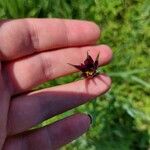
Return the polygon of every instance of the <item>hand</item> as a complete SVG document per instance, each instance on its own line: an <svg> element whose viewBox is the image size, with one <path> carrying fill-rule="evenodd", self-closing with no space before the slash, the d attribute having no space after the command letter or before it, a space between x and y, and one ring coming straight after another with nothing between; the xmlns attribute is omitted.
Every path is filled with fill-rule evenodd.
<svg viewBox="0 0 150 150"><path fill-rule="evenodd" d="M93 23L85 21L54 19L21 19L17 20L0 21L0 149L5 150L40 150L55 149L70 142L85 132L86 132L90 125L90 117L85 114L76 114L54 123L50 125L36 130L27 131L32 127L47 119L84 103L90 99L102 94L109 89L111 82L110 78L105 75L100 75L90 80L88 84L88 92L85 86L86 79L63 85L36 91L31 91L32 88L46 81L78 71L67 63L79 64L85 60L88 49L90 54L94 59L100 51L100 65L106 65L111 59L112 53L109 47L105 45L94 46L94 45L99 37L100 32L98 27Z"/></svg>

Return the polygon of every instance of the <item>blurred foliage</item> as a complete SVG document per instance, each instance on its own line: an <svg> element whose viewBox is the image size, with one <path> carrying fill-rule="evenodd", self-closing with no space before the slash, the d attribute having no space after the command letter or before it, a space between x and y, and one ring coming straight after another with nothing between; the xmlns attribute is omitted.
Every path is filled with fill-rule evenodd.
<svg viewBox="0 0 150 150"><path fill-rule="evenodd" d="M69 0L0 0L0 18L14 18L35 17L44 18L42 17L62 18L83 19L93 21L97 23L101 27L102 31L101 39L98 43L104 43L109 45L113 48L114 56L112 63L105 67L98 69L102 72L105 72L111 76L113 82L111 90L106 94L87 104L57 116L43 123L44 125L66 116L75 112L86 112L92 114L94 122L89 132L77 140L66 146L62 149L71 150L101 150L150 150L150 48L150 0ZM50 81L39 86L38 89L62 84L74 81L78 79L78 74L74 74L69 76Z"/></svg>

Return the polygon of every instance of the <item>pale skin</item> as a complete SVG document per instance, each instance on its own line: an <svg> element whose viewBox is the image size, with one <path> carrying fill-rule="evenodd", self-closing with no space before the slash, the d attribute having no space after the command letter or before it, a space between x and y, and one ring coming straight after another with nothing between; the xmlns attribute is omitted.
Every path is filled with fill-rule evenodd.
<svg viewBox="0 0 150 150"><path fill-rule="evenodd" d="M45 120L87 102L94 97L101 95L109 90L111 84L111 80L107 75L101 74L89 81L87 91L86 83L86 79L82 79L68 84L53 87L36 91L37 92L31 90L41 83L78 71L67 63L78 64L84 61L88 50L90 55L95 59L98 53L100 52L99 62L101 66L108 64L112 57L111 49L106 45L95 45L100 35L100 30L96 24L86 21L55 19L22 19L18 20L0 21L0 150L41 150L56 149L67 144L87 131L90 126L90 118L87 114L81 113L70 116L40 129L32 131L27 131L31 128Z"/></svg>

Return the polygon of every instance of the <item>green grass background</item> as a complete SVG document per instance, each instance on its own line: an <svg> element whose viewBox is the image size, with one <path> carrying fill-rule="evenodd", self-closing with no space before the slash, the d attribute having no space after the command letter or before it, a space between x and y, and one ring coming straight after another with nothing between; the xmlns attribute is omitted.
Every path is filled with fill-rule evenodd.
<svg viewBox="0 0 150 150"><path fill-rule="evenodd" d="M102 97L98 97L93 101L77 108L55 117L41 124L45 125L76 112L86 112L92 114L94 121L91 129L84 135L77 140L61 149L68 150L143 150L150 150L150 1L148 0L0 0L0 18L13 18L36 17L65 18L91 20L97 23L102 29L102 33L100 43L107 44L112 47L114 55L112 63L105 67L99 69L101 72L105 72L111 76L113 82L111 90ZM38 87L39 89L71 82L78 79L78 74L74 74L69 76L60 78L43 84Z"/></svg>

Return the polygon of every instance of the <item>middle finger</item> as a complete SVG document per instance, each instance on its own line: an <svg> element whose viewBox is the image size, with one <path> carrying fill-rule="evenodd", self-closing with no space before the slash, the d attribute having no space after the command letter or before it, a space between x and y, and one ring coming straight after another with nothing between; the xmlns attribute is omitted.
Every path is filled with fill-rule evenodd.
<svg viewBox="0 0 150 150"><path fill-rule="evenodd" d="M59 50L49 52L45 52L31 56L15 61L9 62L11 63L6 64L5 68L5 72L9 82L8 82L12 95L13 95L27 91L44 82L48 80L52 80L52 79L72 73L78 70L69 65L67 64L70 63L75 64L79 64L85 60L87 52L89 49L89 53L92 57L94 60L97 55L100 51L99 63L100 61L99 65L103 65L108 63L111 59L112 55L112 53L109 47L105 45L99 45L101 46L96 46L77 48L70 48Z"/></svg>

